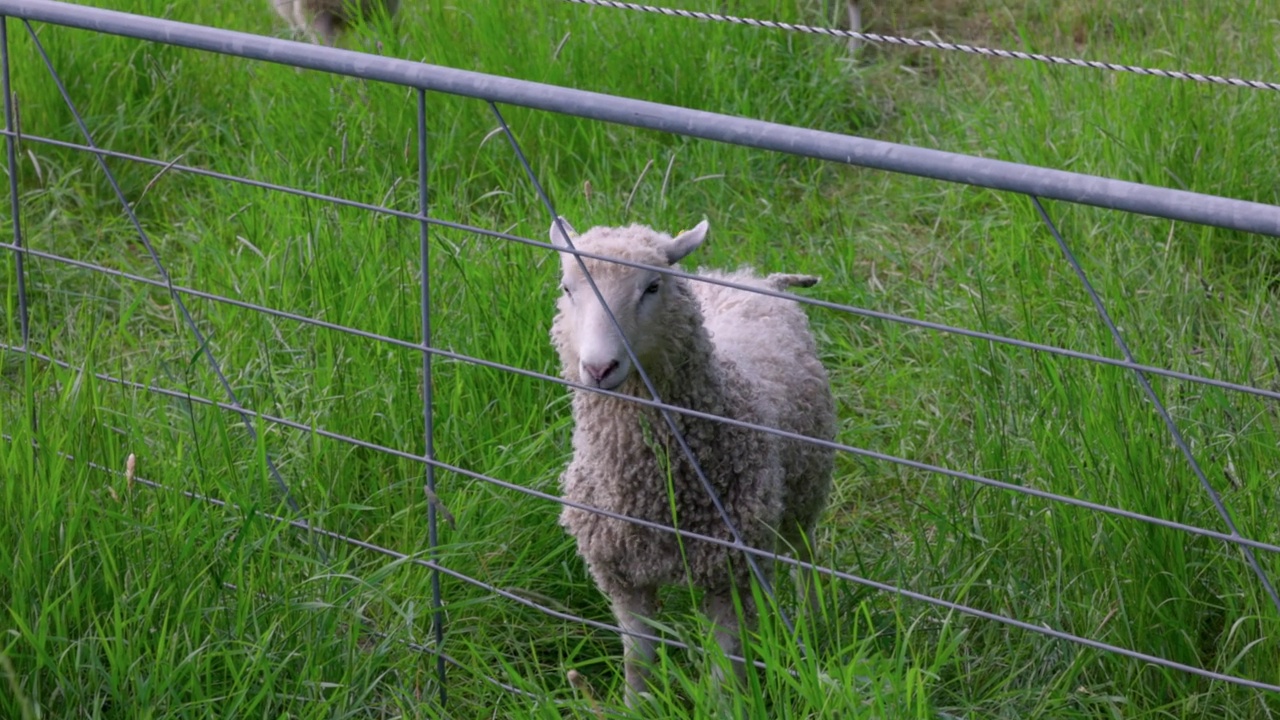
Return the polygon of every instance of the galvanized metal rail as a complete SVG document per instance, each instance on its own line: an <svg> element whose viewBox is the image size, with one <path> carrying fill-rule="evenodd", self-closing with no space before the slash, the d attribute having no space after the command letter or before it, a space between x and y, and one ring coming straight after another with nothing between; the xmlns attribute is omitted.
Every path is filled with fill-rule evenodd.
<svg viewBox="0 0 1280 720"><path fill-rule="evenodd" d="M1280 206L1222 197L810 129L434 65L372 55L311 44L49 0L0 0L0 14L14 17L351 76L665 132L999 190L1280 237Z"/></svg>

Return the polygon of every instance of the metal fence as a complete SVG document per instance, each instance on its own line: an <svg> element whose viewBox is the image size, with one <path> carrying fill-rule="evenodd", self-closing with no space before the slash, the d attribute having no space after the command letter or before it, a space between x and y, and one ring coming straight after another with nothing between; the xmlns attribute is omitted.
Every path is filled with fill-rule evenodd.
<svg viewBox="0 0 1280 720"><path fill-rule="evenodd" d="M432 572L433 643L420 649L436 656L442 703L445 699L445 669L450 659L441 606L442 575L563 619L617 632L621 629L566 613L446 567L436 556L438 513L436 471L443 471L560 504L562 499L470 469L442 462L433 453L432 360L437 357L484 366L587 392L603 393L657 409L674 432L676 414L727 422L867 458L1220 541L1238 549L1280 612L1280 599L1254 552L1280 553L1280 545L1244 537L1147 378L1159 376L1278 400L1280 392L1140 363L1131 352L1039 198L1047 198L1280 237L1280 207L800 128L206 27L46 0L0 0L0 50L5 98L5 129L13 238L1 246L15 257L18 280L12 289L20 315L22 345L3 348L71 369L73 360L44 354L31 345L26 263L30 260L59 263L167 290L190 334L227 394L223 401L98 373L100 380L236 413L253 438L257 421L291 428L422 464L431 501L428 505L429 549L426 559L319 528L308 521L274 464L269 469L296 518L273 517L316 535L415 563ZM443 227L558 252L545 242L432 217L427 213L427 92L461 95L487 102L552 220L558 215L498 107L506 104L784 153L1028 195L1124 356L1119 359L847 305L703 278L676 270L617 261L670 275L768 294L831 310L1130 370L1215 506L1226 532L1177 522L834 441L822 441L664 403L646 376L653 400L627 396L433 346L430 322L430 227ZM100 147L30 23L53 24L395 84L417 90L418 212L414 213ZM175 284L104 158L121 159L415 221L420 227L420 339L411 342ZM237 397L184 297L213 301L420 353L423 378L424 453L384 446L249 409ZM153 263L158 277L140 276L32 247L22 230L17 154L18 140L81 150L94 156ZM70 143L18 129L11 90L7 19L14 19L28 33L78 125L84 142ZM1271 692L1280 691L1280 685L1200 668L898 587L836 568L815 567L830 577L1015 628L1188 673ZM580 508L741 551L755 568L754 558L775 559L771 551L746 547L730 524L731 542L586 506ZM698 460L675 432L682 453L696 469ZM781 561L791 566L816 567L784 556ZM219 505L225 502L188 492L190 497ZM574 249L579 258L611 259ZM654 637L658 641L684 647L674 640Z"/></svg>

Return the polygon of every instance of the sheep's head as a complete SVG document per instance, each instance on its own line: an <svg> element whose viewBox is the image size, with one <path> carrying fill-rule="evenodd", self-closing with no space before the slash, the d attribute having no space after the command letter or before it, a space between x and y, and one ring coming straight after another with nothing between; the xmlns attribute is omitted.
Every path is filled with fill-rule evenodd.
<svg viewBox="0 0 1280 720"><path fill-rule="evenodd" d="M568 379L604 389L615 389L632 375L633 365L618 330L620 326L642 366L650 373L666 344L665 338L674 326L683 326L678 314L686 311L692 301L687 288L673 278L657 272L585 257L566 252L561 253L563 291L553 332ZM658 267L672 266L699 246L705 238L709 226L706 220L674 237L639 224L620 228L596 227L580 235L562 217L549 228L553 246L568 248L562 228L576 249ZM598 298L583 272L584 264L600 293ZM599 297L604 299L618 324L612 322Z"/></svg>

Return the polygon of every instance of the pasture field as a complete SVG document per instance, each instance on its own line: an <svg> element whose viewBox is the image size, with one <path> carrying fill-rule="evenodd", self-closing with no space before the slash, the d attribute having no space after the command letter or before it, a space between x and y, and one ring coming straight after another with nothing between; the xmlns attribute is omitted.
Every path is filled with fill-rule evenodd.
<svg viewBox="0 0 1280 720"><path fill-rule="evenodd" d="M236 415L180 397L226 398L167 290L34 257L26 261L33 349L68 362L67 368L0 351L0 716L8 718L438 718L434 659L412 647L430 643L430 573L413 563L298 532L263 515L289 515L266 465L270 454L309 523L421 558L428 547L423 468L418 462L278 424L257 421L253 438ZM405 0L398 21L361 26L345 43L353 49L773 121L1270 203L1280 203L1280 94L928 51L870 47L851 65L840 41L539 0ZM577 227L642 222L675 232L708 217L712 235L689 263L820 274L808 296L1119 358L1118 349L1027 198L506 107L502 110L560 211ZM867 578L1211 670L1280 683L1280 613L1234 546L866 458L843 456L818 545L823 563ZM1224 532L1214 507L1129 371L812 307L809 312L839 400L842 443ZM750 651L770 666L736 702L770 718L1273 718L1280 698L1055 640L840 581L824 585L824 617L800 619L807 657L768 612ZM418 203L415 90L48 26L35 28L99 146L414 212ZM176 284L417 343L419 227L412 221L115 159L107 160ZM1140 362L1280 390L1276 239L1046 202ZM1280 81L1280 7L1264 0L1187 3L1180 0L865 0L867 30L1258 79ZM420 352L190 296L184 299L245 408L414 455L424 452ZM584 718L621 709L620 644L614 633L559 619L455 578L445 577L450 718ZM558 285L556 257L539 248L432 228L432 341L455 352L555 375L558 365L547 335ZM520 598L602 622L613 622L549 502L461 475L439 472L441 563ZM452 360L435 359L435 449L440 461L551 494L569 451L569 393L561 386ZM1156 376L1150 379L1245 536L1280 543L1280 425L1274 401ZM434 216L544 241L549 219L484 102L429 94L430 211ZM24 139L19 156L23 232L30 247L154 279L157 272L92 156ZM83 142L20 22L7 23L22 132ZM644 716L720 717L704 654L672 649L661 654L663 684ZM111 8L264 34L285 34L267 2L94 0ZM686 0L681 7L819 23L806 0ZM670 637L713 648L687 591L665 595ZM0 251L0 341L20 344L14 256ZM94 372L179 391L167 397L94 379ZM132 452L139 476L172 490L129 485L121 474ZM190 490L232 503L218 508L176 493ZM489 685L485 674L532 693L534 700ZM6 202L0 236L11 243L13 219ZM1280 562L1260 551L1261 566L1274 578ZM571 669L585 678L591 696L567 682ZM787 578L778 594L793 611Z"/></svg>

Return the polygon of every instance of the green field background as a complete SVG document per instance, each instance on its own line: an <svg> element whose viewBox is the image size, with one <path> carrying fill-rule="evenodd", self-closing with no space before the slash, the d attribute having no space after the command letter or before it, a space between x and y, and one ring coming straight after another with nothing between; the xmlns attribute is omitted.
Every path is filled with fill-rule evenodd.
<svg viewBox="0 0 1280 720"><path fill-rule="evenodd" d="M264 421L251 434L236 415L182 396L226 397L167 290L45 259L26 259L32 348L66 367L0 351L0 713L13 718L585 718L622 711L619 638L445 577L449 705L438 709L431 631L431 573L411 563L299 533L263 515L289 516L268 469L269 456L311 523L419 558L428 550L423 466L412 460ZM1274 204L1280 203L1280 94L935 51L866 46L852 59L840 40L540 0L404 0L397 19L359 26L342 41L350 49L806 127ZM504 106L502 111L560 212L579 228L642 222L672 232L708 218L710 239L686 264L820 275L810 297L1120 358L1110 335L1028 198ZM1228 544L845 454L818 538L820 561L855 575L1214 671L1280 684L1280 615L1240 553ZM809 314L838 399L841 443L1225 532L1222 520L1129 371L812 307ZM1062 642L844 582L827 583L822 618L800 618L807 656L768 613L749 652L769 666L740 697L717 696L708 677L715 653L664 651L651 717L888 718L1273 718L1278 697ZM415 90L39 24L34 27L100 147L413 212L418 208ZM419 226L412 221L111 158L108 162L175 284L414 343L419 341ZM1047 205L1140 362L1280 391L1276 288L1280 262L1275 239L1048 201ZM1271 81L1280 81L1280 5L1270 1L864 0L867 30ZM189 296L186 304L245 408L409 454L424 452L420 352ZM559 261L544 249L436 227L430 232L433 344L455 352L556 375L549 335ZM613 622L557 519L558 505L457 474L438 473L444 566L560 612ZM570 451L568 390L557 385L443 358L433 363L435 450L441 461L552 495ZM549 218L485 102L427 94L431 215L543 241ZM1155 376L1150 379L1245 536L1280 543L1276 402ZM22 229L30 248L150 278L159 276L93 157L26 139L17 146ZM15 97L23 133L83 142L21 21L7 21ZM280 37L289 35L267 2L97 0L104 7ZM824 25L818 1L684 0L685 8ZM689 590L671 589L661 619L673 640L714 648ZM0 252L0 343L20 345L16 261ZM94 380L95 372L178 391L168 396ZM172 490L148 490L122 476L131 453L139 476ZM216 508L175 491L193 491L233 504ZM5 202L0 235L10 243L14 219ZM493 676L530 694L511 694L483 679ZM1274 577L1280 562L1260 551L1261 566ZM789 578L778 593L793 616Z"/></svg>

